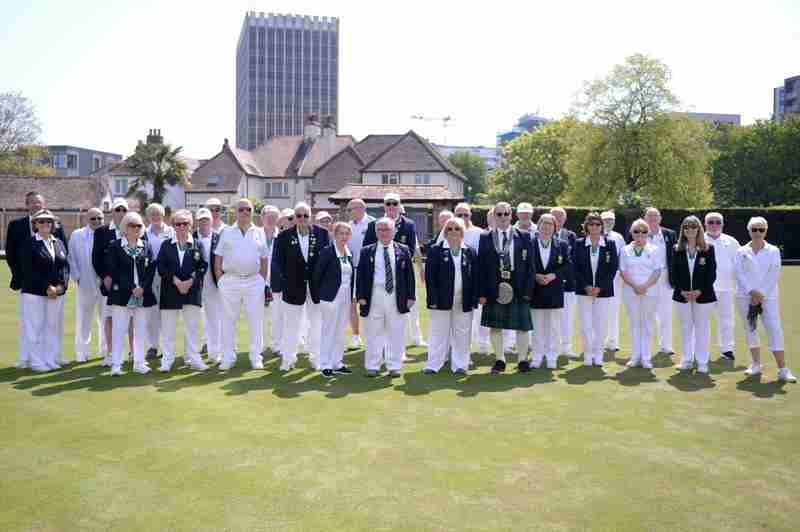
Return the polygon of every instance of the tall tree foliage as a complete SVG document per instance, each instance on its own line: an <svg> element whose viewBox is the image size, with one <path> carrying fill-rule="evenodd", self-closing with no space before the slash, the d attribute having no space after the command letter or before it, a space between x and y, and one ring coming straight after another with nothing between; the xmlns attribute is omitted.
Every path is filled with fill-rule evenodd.
<svg viewBox="0 0 800 532"><path fill-rule="evenodd" d="M468 201L472 202L478 194L484 193L486 186L486 168L485 163L482 158L467 151L456 151L448 156L449 162L459 169L467 179L467 189L465 196Z"/></svg>
<svg viewBox="0 0 800 532"><path fill-rule="evenodd" d="M144 187L148 184L152 185L153 202L162 203L166 191L166 186L187 185L187 167L184 161L179 157L182 147L172 148L170 144L150 143L139 143L134 153L128 160L128 164L134 172L140 176L131 184L129 194L133 194L138 189Z"/></svg>
<svg viewBox="0 0 800 532"><path fill-rule="evenodd" d="M48 165L42 163L48 161L48 153L46 148L38 144L41 133L41 127L31 100L19 93L8 92L0 94L0 175L35 176L45 176L54 175L55 171Z"/></svg>

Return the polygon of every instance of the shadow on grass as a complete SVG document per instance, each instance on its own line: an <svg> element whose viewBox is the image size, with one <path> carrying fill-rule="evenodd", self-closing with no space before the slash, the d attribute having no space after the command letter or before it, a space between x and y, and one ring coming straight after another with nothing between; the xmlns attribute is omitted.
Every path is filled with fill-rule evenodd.
<svg viewBox="0 0 800 532"><path fill-rule="evenodd" d="M654 368L666 368L673 367L674 363L672 359L672 355L669 353L663 352L659 352L652 357L652 363Z"/></svg>
<svg viewBox="0 0 800 532"><path fill-rule="evenodd" d="M12 382L17 380L22 377L32 374L31 370L25 369L19 369L12 366L0 369L0 382Z"/></svg>
<svg viewBox="0 0 800 532"><path fill-rule="evenodd" d="M742 365L737 366L734 361L730 361L722 358L709 362L709 369L711 374L716 375L733 372L743 372L747 367Z"/></svg>
<svg viewBox="0 0 800 532"><path fill-rule="evenodd" d="M601 381L610 378L601 367L593 366L586 366L580 365L564 372L559 376L569 384L574 385L584 385L590 382L597 381Z"/></svg>
<svg viewBox="0 0 800 532"><path fill-rule="evenodd" d="M457 390L460 397L474 397L482 393L490 393L503 392L518 388L529 388L536 384L555 382L552 370L533 370L528 373L519 373L509 364L510 371L497 375L489 373L470 373L466 375L457 375L445 369L434 375L426 375L420 371L414 371L403 374L403 382L394 387L408 396L420 396L443 390Z"/></svg>
<svg viewBox="0 0 800 532"><path fill-rule="evenodd" d="M771 398L777 395L784 395L788 392L784 389L786 383L779 380L764 382L760 375L752 377L749 376L742 380L736 383L737 390L751 392L755 396L761 398Z"/></svg>
<svg viewBox="0 0 800 532"><path fill-rule="evenodd" d="M627 386L636 386L645 383L657 382L657 379L653 371L645 368L636 367L634 368L628 368L615 374L612 378L616 380L622 385Z"/></svg>
<svg viewBox="0 0 800 532"><path fill-rule="evenodd" d="M678 371L667 379L668 384L681 391L690 392L700 391L706 389L712 389L716 387L716 383L708 374L686 371Z"/></svg>

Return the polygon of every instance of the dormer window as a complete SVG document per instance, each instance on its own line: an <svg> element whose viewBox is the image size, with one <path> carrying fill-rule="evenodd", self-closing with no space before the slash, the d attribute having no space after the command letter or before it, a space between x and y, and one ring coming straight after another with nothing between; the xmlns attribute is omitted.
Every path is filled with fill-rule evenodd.
<svg viewBox="0 0 800 532"><path fill-rule="evenodd" d="M222 181L222 177L220 176L209 176L208 179L208 186L216 186L220 185Z"/></svg>

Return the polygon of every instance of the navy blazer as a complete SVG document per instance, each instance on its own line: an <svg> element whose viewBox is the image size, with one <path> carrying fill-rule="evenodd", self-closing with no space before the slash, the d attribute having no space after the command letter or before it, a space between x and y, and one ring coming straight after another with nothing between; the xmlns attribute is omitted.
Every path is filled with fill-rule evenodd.
<svg viewBox="0 0 800 532"><path fill-rule="evenodd" d="M319 258L319 253L330 243L328 231L321 227L313 225L309 228L309 240L308 261L303 257L296 226L280 232L273 246L273 266L278 265L272 269L270 284L279 286L284 301L291 304L300 305L305 304L307 292L313 293L314 289L312 280L314 268Z"/></svg>
<svg viewBox="0 0 800 532"><path fill-rule="evenodd" d="M202 243L198 240L193 240L184 255L183 264L179 262L178 246L171 239L162 243L157 259L157 270L162 279L160 292L159 309L176 310L182 309L184 305L202 306L202 294L204 278L208 265L203 258L204 251ZM182 281L194 278L192 286L186 295L182 295L178 290L173 281L173 275Z"/></svg>
<svg viewBox="0 0 800 532"><path fill-rule="evenodd" d="M108 292L104 286L103 279L110 274L106 268L106 258L109 246L117 239L116 231L110 228L108 223L97 228L94 233L92 253L92 264L95 271L101 281L100 287L101 295L108 296Z"/></svg>
<svg viewBox="0 0 800 532"><path fill-rule="evenodd" d="M321 250L313 271L311 285L312 289L311 293L312 301L317 305L320 301L333 302L335 299L341 286L341 264L335 248L335 244L331 243ZM352 256L348 254L346 257L353 269L350 282L350 298L352 299L354 292L354 284L355 268L353 264Z"/></svg>
<svg viewBox="0 0 800 532"><path fill-rule="evenodd" d="M544 274L555 274L557 279L544 286L535 282L531 307L535 309L558 309L564 307L564 293L566 289L565 279L569 274L571 266L569 247L568 243L556 237L552 237L550 255L547 265L543 264L539 248L540 235L536 235L532 242L534 261L537 273Z"/></svg>
<svg viewBox="0 0 800 532"><path fill-rule="evenodd" d="M127 306L134 288L133 265L133 260L125 251L122 246L122 239L116 239L108 246L106 254L106 270L112 278L112 286L107 299L108 305ZM152 307L157 303L152 290L153 280L156 270L156 263L149 245L144 245L145 251L137 257L136 264L140 286L144 289L143 300L143 307Z"/></svg>
<svg viewBox="0 0 800 532"><path fill-rule="evenodd" d="M11 221L8 226L6 238L5 242L6 260L11 271L10 289L15 290L19 290L23 288L25 270L22 264L23 256L32 242L31 237L31 233L30 216L25 216ZM62 225L57 220L51 233L63 243L67 242ZM35 234L35 224L33 230Z"/></svg>
<svg viewBox="0 0 800 532"><path fill-rule="evenodd" d="M401 214L396 223L396 233L393 241L403 244L411 250L413 256L416 251L417 243L416 229L414 221L402 215ZM365 246L377 243L377 238L375 228L376 221L370 222L364 235L363 246Z"/></svg>
<svg viewBox="0 0 800 532"><path fill-rule="evenodd" d="M402 314L409 313L408 300L416 300L415 289L415 275L412 260L412 254L407 246L395 242L394 290L398 312ZM356 291L358 300L366 300L366 305L360 305L360 316L368 317L371 303L376 255L379 244L370 244L362 248L356 276ZM378 260L383 260L381 256Z"/></svg>
<svg viewBox="0 0 800 532"><path fill-rule="evenodd" d="M606 245L599 248L599 257L594 283L591 268L591 246L586 246L587 236L577 240L572 253L572 261L575 274L576 296L587 296L585 288L591 286L600 288L600 294L596 297L605 298L614 297L613 281L619 266L619 257L616 245L612 240L603 237Z"/></svg>
<svg viewBox="0 0 800 532"><path fill-rule="evenodd" d="M531 239L512 228L512 234L514 253L511 282L514 292L514 302L529 302L533 294L536 269L533 258ZM488 302L496 302L498 295L498 284L503 281L500 274L499 255L495 248L493 237L494 231L487 231L481 234L479 241L478 260L479 277L478 282L478 296L486 298Z"/></svg>
<svg viewBox="0 0 800 532"><path fill-rule="evenodd" d="M66 247L62 241L54 236L53 241L55 257L54 259L47 250L44 242L36 239L33 235L30 243L22 249L23 254L20 265L25 273L23 278L22 292L33 295L46 296L48 286L62 287L66 291L69 279L69 266Z"/></svg>
<svg viewBox="0 0 800 532"><path fill-rule="evenodd" d="M711 303L717 300L713 284L716 280L716 267L715 250L713 246L709 246L706 251L697 251L692 277L690 279L688 257L686 250L674 250L670 271L670 275L675 283L673 295L673 300L682 303L687 302L681 293L683 291L701 290L701 294L695 302L700 303Z"/></svg>
<svg viewBox="0 0 800 532"><path fill-rule="evenodd" d="M575 232L562 227L559 231L556 232L554 236L567 243L569 256L572 257L572 253L577 241L577 236ZM576 284L574 266L570 260L570 264L564 280L565 292L572 292L576 291Z"/></svg>
<svg viewBox="0 0 800 532"><path fill-rule="evenodd" d="M450 248L444 246L444 242L430 247L427 254L425 269L425 275L427 291L427 308L437 310L452 310L454 297L455 261L460 260L460 267L462 283L462 312L469 312L478 307L478 264L476 252L465 245L461 248L462 257L456 259L451 256Z"/></svg>

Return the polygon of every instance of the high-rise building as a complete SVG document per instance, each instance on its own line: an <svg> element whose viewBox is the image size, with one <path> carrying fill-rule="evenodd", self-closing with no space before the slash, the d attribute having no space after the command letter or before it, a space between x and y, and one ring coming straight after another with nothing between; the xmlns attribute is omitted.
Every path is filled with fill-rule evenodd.
<svg viewBox="0 0 800 532"><path fill-rule="evenodd" d="M533 131L550 120L548 119L530 114L526 114L519 118L519 119L515 126L509 130L503 131L496 134L496 142L498 147L503 147L504 145L518 137L524 133Z"/></svg>
<svg viewBox="0 0 800 532"><path fill-rule="evenodd" d="M773 117L778 121L782 121L786 115L800 115L800 76L796 76L789 78L785 78L783 86L774 89Z"/></svg>
<svg viewBox="0 0 800 532"><path fill-rule="evenodd" d="M332 118L333 123L338 124L339 50L339 19L331 17L281 15L247 12L237 45L236 72L236 144L239 148L251 150L275 136L303 135L304 118L311 114Z"/></svg>

